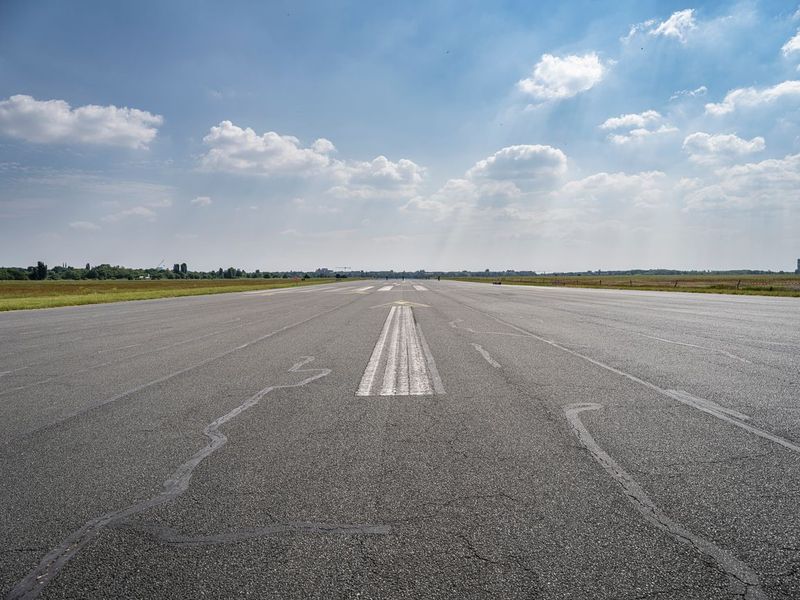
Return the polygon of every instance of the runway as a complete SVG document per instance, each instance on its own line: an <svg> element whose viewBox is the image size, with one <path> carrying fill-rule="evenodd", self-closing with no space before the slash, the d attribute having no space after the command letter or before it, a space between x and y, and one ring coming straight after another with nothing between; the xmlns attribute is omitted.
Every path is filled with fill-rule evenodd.
<svg viewBox="0 0 800 600"><path fill-rule="evenodd" d="M368 280L301 288L4 313L0 315L0 586L5 598L487 598L799 598L800 582L800 301L790 298L503 286L428 280Z"/></svg>

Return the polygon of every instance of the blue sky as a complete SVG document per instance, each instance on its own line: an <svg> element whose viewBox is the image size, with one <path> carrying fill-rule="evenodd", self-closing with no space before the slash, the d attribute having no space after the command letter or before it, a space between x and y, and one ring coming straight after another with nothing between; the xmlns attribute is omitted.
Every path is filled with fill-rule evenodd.
<svg viewBox="0 0 800 600"><path fill-rule="evenodd" d="M0 264L109 262L139 267L186 261L192 268L311 269L316 267L462 269L767 268L792 270L800 249L800 16L796 2L566 2L556 6L527 2L424 2L388 3L14 2L0 3Z"/></svg>

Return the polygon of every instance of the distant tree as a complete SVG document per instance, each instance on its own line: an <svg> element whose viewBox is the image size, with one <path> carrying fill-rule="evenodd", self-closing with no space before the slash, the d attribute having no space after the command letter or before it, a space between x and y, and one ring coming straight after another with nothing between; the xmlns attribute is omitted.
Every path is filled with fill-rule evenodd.
<svg viewBox="0 0 800 600"><path fill-rule="evenodd" d="M45 280L47 277L47 265L41 261L38 261L34 272L35 276L34 279L41 280Z"/></svg>
<svg viewBox="0 0 800 600"><path fill-rule="evenodd" d="M220 267L217 272L217 277L222 278L224 274L224 272L222 268Z"/></svg>
<svg viewBox="0 0 800 600"><path fill-rule="evenodd" d="M86 271L89 271L91 268L91 266L89 262L87 262L85 268Z"/></svg>
<svg viewBox="0 0 800 600"><path fill-rule="evenodd" d="M187 265L185 262L180 264L180 273L184 275L186 275L188 270Z"/></svg>

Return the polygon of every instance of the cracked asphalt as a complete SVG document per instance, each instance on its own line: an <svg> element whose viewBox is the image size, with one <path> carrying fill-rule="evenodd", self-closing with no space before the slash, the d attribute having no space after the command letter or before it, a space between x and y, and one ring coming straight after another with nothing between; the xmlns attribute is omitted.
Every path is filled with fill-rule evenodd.
<svg viewBox="0 0 800 600"><path fill-rule="evenodd" d="M0 591L5 598L698 598L800 598L800 303L797 299L668 293L518 287L431 281L404 282L358 281L264 294L228 294L0 314ZM409 302L432 355L446 393L427 396L355 396L392 302Z"/></svg>

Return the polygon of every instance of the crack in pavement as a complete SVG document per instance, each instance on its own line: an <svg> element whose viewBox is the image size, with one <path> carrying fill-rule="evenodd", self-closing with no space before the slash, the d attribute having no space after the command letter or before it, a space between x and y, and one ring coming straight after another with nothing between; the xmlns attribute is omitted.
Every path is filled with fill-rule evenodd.
<svg viewBox="0 0 800 600"><path fill-rule="evenodd" d="M579 412L602 409L602 405L594 403L579 403L565 406L565 415L574 433L581 444L589 453L622 488L623 492L634 507L649 523L668 534L676 540L692 547L701 554L711 559L728 576L732 597L742 597L746 600L764 600L768 598L761 588L757 574L747 565L726 551L707 540L692 533L682 525L669 517L652 501L641 486L608 454L598 445L580 419Z"/></svg>
<svg viewBox="0 0 800 600"><path fill-rule="evenodd" d="M220 430L223 425L259 403L263 397L275 390L302 387L331 373L331 369L302 369L305 365L313 361L315 357L307 356L288 370L292 373L314 373L297 383L268 386L251 396L238 406L213 421L205 427L203 433L210 441L177 468L163 484L163 490L154 496L119 510L110 512L92 519L71 534L44 556L37 567L15 585L5 598L9 600L32 600L38 597L45 587L80 550L100 534L103 529L125 521L134 515L167 503L182 495L189 487L194 470L209 456L225 445L228 439Z"/></svg>

